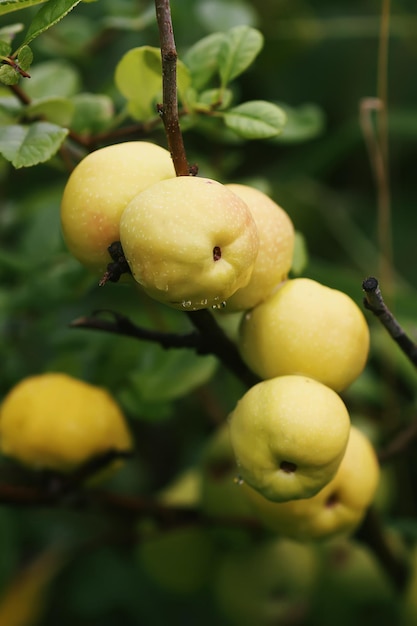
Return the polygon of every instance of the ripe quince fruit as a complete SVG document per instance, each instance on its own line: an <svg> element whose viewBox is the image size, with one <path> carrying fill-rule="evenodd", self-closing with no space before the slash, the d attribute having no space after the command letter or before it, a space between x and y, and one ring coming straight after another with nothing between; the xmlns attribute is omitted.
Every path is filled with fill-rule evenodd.
<svg viewBox="0 0 417 626"><path fill-rule="evenodd" d="M210 179L190 176L183 176L160 181L149 187L135 197L123 212L120 224L120 238L124 253L134 278L151 297L177 309L190 310L221 306L237 289L246 285L250 278L258 251L259 243L256 225L245 202L219 182Z"/></svg>
<svg viewBox="0 0 417 626"><path fill-rule="evenodd" d="M288 375L263 381L250 388L238 402L229 419L231 440L237 463L237 470L243 480L269 500L278 502L311 497L321 490L335 475L344 455L349 436L350 419L346 406L338 394L318 381L304 376Z"/></svg>
<svg viewBox="0 0 417 626"><path fill-rule="evenodd" d="M46 373L25 378L12 388L3 401L0 407L0 450L6 456L10 457L35 470L52 470L64 473L69 472L94 457L110 451L129 452L132 448L132 438L121 410L114 400L106 390L62 373Z"/></svg>
<svg viewBox="0 0 417 626"><path fill-rule="evenodd" d="M369 331L364 315L355 302L346 294L338 290L330 288L314 280L306 278L295 278L287 281L265 301L243 316L239 336L239 347L243 358L249 367L263 379L290 374L301 374L315 379L339 392L347 388L363 371L368 357L370 340Z"/></svg>
<svg viewBox="0 0 417 626"><path fill-rule="evenodd" d="M380 469L375 451L369 440L362 431L352 425L346 451L335 476L321 491L311 498L278 503L269 501L256 491L244 485L243 490L252 504L254 512L266 527L284 536L303 541L308 540L327 539L336 535L348 535L354 532L362 520L375 495L379 483Z"/></svg>
<svg viewBox="0 0 417 626"><path fill-rule="evenodd" d="M61 221L63 236L69 250L84 266L102 276L111 260L107 248L113 243L120 240L119 225L121 214L131 199L148 186L162 179L175 177L175 171L169 151L153 143L142 141L131 141L104 147L94 151L81 160L72 172L64 189L61 205Z"/></svg>
<svg viewBox="0 0 417 626"><path fill-rule="evenodd" d="M287 278L292 264L294 245L294 226L288 214L266 194L259 190L250 186L241 184L227 184L226 187L242 198L249 208L256 224L259 238L259 250L249 283L244 287L239 289L227 302L226 312L240 311L252 308L268 297L275 287Z"/></svg>

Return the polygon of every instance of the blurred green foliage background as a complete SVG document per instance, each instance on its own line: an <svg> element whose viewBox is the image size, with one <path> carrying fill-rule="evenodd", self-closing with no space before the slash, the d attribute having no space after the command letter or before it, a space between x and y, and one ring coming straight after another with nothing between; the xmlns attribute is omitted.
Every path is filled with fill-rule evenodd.
<svg viewBox="0 0 417 626"><path fill-rule="evenodd" d="M360 123L359 108L362 99L376 96L381 3L369 0L182 0L171 5L179 58L201 37L240 24L248 24L262 31L266 43L255 64L233 85L240 100L263 99L293 107L299 112L298 137L253 142L232 140L225 133L208 131L203 125L184 133L189 161L199 164L201 174L226 182L250 182L266 190L289 214L307 246L308 262L301 273L347 292L361 305L363 279L371 274L380 278L390 304L411 337L416 336L417 309L415 259L417 219L414 205L417 122L417 84L414 77L417 54L417 12L413 0L398 0L391 10L388 81L389 121L389 173L392 207L393 266L390 273L381 275L377 191ZM60 235L59 202L69 172L59 155L44 165L17 170L0 160L0 400L23 376L58 369L108 388L124 408L137 440L137 454L108 486L123 493L152 495L180 472L198 462L208 436L225 417L244 390L242 384L211 357L199 357L188 351L167 352L155 345L106 334L68 328L71 321L96 309L115 309L142 325L163 330L188 330L190 322L180 313L148 301L125 286L111 285L98 289L97 280L68 255ZM73 554L53 580L49 599L39 620L41 626L78 626L223 624L223 618L205 588L186 598L162 591L148 579L130 543L132 523L83 510L1 507L0 512L0 589L5 589L26 563L52 545L75 545ZM113 76L117 62L131 47L160 44L151 1L102 0L82 3L62 21L34 42L33 84L21 82L22 89L36 90L36 70L44 63L57 63L53 89L104 94L114 102L116 116L123 110L123 100L115 88ZM384 446L398 429L416 418L416 373L368 312L372 334L371 358L363 376L344 394L354 418L367 428L377 445ZM414 445L410 445L401 459L390 464L391 477L381 507L387 528L399 529L410 547L417 536ZM377 611L378 599L356 604L346 592L356 623L381 625L394 623L400 609ZM319 600L310 617L295 615L293 624L322 624L324 605ZM0 18L0 27L17 20L29 24L35 8ZM21 476L14 466L2 460L0 480L2 484ZM149 138L165 146L163 131L158 127ZM342 620L341 604L331 607L333 622ZM327 597L323 588L316 598Z"/></svg>

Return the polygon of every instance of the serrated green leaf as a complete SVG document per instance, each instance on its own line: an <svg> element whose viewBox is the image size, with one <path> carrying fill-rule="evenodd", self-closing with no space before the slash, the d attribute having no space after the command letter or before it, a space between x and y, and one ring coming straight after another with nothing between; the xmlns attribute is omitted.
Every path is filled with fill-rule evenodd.
<svg viewBox="0 0 417 626"><path fill-rule="evenodd" d="M250 101L228 110L224 115L224 121L227 126L240 136L247 139L264 139L273 137L282 132L286 122L286 116L283 110L275 104L265 101L260 100L258 101Z"/></svg>
<svg viewBox="0 0 417 626"><path fill-rule="evenodd" d="M219 51L219 70L222 86L225 87L228 83L246 70L251 65L263 46L264 39L262 34L258 30L248 26L236 26L228 31Z"/></svg>
<svg viewBox="0 0 417 626"><path fill-rule="evenodd" d="M218 59L220 50L225 41L226 34L218 32L207 36L197 42L189 48L184 57L184 62L190 71L192 83L193 87L198 91L205 87L211 79L219 70L219 66Z"/></svg>
<svg viewBox="0 0 417 626"><path fill-rule="evenodd" d="M141 120L148 119L156 114L156 104L162 101L162 73L161 54L159 48L148 46L142 46L128 51L118 63L115 73L115 82L118 89L127 100L129 113L136 119ZM183 63L177 62L177 81L179 94L185 94L190 82L189 72Z"/></svg>
<svg viewBox="0 0 417 626"><path fill-rule="evenodd" d="M11 51L11 46L8 42L0 40L0 57L7 57L10 55Z"/></svg>
<svg viewBox="0 0 417 626"><path fill-rule="evenodd" d="M7 64L0 65L0 82L6 85L12 85L17 84L20 78L20 74L11 66Z"/></svg>
<svg viewBox="0 0 417 626"><path fill-rule="evenodd" d="M39 9L28 29L22 46L29 44L35 38L57 23L75 7L82 0L48 0L46 4Z"/></svg>
<svg viewBox="0 0 417 626"><path fill-rule="evenodd" d="M23 9L40 4L46 1L44 0L0 0L0 16L17 10Z"/></svg>
<svg viewBox="0 0 417 626"><path fill-rule="evenodd" d="M33 54L31 49L27 44L19 49L18 57L17 61L19 66L23 71L27 71L30 67L32 63L33 59Z"/></svg>
<svg viewBox="0 0 417 626"><path fill-rule="evenodd" d="M70 100L60 97L47 97L33 102L26 107L26 113L29 118L40 117L54 124L61 126L69 126L73 117L75 106Z"/></svg>
<svg viewBox="0 0 417 626"><path fill-rule="evenodd" d="M46 161L54 155L59 148L68 133L68 130L47 122L38 122L28 125L12 125L0 127L0 153L4 158L12 163L15 168L29 167Z"/></svg>

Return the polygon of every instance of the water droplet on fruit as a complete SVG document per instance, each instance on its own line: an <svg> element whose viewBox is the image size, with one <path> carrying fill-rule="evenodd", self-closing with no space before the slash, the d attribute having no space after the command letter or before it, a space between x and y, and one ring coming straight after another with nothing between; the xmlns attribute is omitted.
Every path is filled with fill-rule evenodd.
<svg viewBox="0 0 417 626"><path fill-rule="evenodd" d="M190 308L192 304L192 302L190 301L183 301L182 303L182 307L185 308Z"/></svg>

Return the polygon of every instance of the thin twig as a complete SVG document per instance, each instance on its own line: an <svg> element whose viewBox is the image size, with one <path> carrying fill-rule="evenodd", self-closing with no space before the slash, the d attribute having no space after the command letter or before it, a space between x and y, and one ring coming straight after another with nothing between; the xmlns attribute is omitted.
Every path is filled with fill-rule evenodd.
<svg viewBox="0 0 417 626"><path fill-rule="evenodd" d="M245 386L251 387L260 380L244 363L235 344L231 341L207 310L197 311L186 313L197 330L182 334L162 332L144 328L136 325L125 316L113 311L105 310L97 310L92 315L78 318L71 322L70 327L82 329L97 330L146 341L157 343L166 349L175 348L188 348L193 349L200 355L212 354L218 357L220 361L242 381ZM113 319L104 319L100 316L103 312L110 315Z"/></svg>
<svg viewBox="0 0 417 626"><path fill-rule="evenodd" d="M160 38L162 70L163 103L159 108L159 112L163 121L169 148L177 176L186 176L190 174L190 168L187 159L182 135L179 122L177 91L177 55L173 30L169 0L155 0L156 15Z"/></svg>
<svg viewBox="0 0 417 626"><path fill-rule="evenodd" d="M243 361L237 348L235 343L227 337L223 330L217 323L211 314L208 310L203 309L201 310L187 312L188 317L193 324L200 332L205 348L208 352L216 355L224 365L238 377L247 387L251 387L261 381L246 365Z"/></svg>
<svg viewBox="0 0 417 626"><path fill-rule="evenodd" d="M0 505L11 505L24 508L54 508L58 505L69 510L83 510L104 512L115 516L134 520L145 519L151 519L162 529L168 530L190 524L204 527L231 528L238 528L253 533L262 532L261 524L256 520L249 517L233 516L220 516L212 517L206 514L196 507L166 505L157 501L154 497L124 495L108 491L93 489L80 489L73 494L74 498L69 498L67 491L51 490L38 487L0 483Z"/></svg>
<svg viewBox="0 0 417 626"><path fill-rule="evenodd" d="M152 342L157 343L166 349L175 348L192 348L201 353L202 348L200 334L194 331L184 334L163 332L145 328L135 325L130 319L125 316L113 311L103 310L97 310L90 316L79 317L70 323L70 327L82 329L97 330L119 335ZM105 319L99 316L103 313L111 315L112 319Z"/></svg>
<svg viewBox="0 0 417 626"><path fill-rule="evenodd" d="M375 277L369 277L363 281L362 286L365 293L364 306L374 314L379 320L393 339L398 345L414 366L417 366L417 345L410 339L384 302L378 281Z"/></svg>

